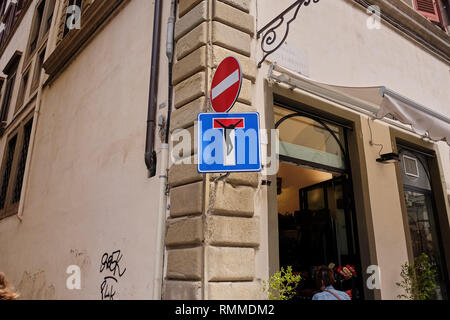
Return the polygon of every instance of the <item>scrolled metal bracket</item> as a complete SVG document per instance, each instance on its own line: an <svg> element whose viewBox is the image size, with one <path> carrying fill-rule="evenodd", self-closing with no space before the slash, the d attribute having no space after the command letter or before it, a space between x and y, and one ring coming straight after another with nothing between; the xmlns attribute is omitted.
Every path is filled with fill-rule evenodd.
<svg viewBox="0 0 450 320"><path fill-rule="evenodd" d="M278 50L285 41L289 33L290 24L297 18L299 11L302 6L308 6L312 3L317 3L321 0L298 0L290 6L261 29L257 33L257 39L260 39L262 35L261 48L264 54L262 60L258 64L258 68L260 68L262 64L266 59L269 55ZM284 17L292 11L294 11L293 17L287 21L284 34L281 39L277 44L277 33L278 29L282 26L285 21L286 17Z"/></svg>

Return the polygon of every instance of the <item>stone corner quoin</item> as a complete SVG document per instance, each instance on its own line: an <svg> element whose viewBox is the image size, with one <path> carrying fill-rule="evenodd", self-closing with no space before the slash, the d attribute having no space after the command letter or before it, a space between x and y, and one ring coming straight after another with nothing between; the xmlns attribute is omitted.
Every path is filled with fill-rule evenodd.
<svg viewBox="0 0 450 320"><path fill-rule="evenodd" d="M174 164L169 171L170 198L171 204L166 233L166 246L168 253L164 295L165 299L251 299L259 297L261 289L255 278L255 257L260 243L259 226L259 218L254 216L255 191L259 184L259 173L231 173L227 179L216 181L217 174L198 174L196 165ZM207 93L210 88L209 79L217 66L226 56L233 55L239 59L243 70L243 85L236 105L231 112L256 110L252 105L253 86L257 75L256 61L251 55L251 41L255 34L255 24L254 17L250 15L251 0L181 0L178 7L178 17L175 30L176 54L173 83L175 87L174 94L175 107L171 130L192 128L197 114L208 109ZM194 148L190 156L196 156Z"/></svg>

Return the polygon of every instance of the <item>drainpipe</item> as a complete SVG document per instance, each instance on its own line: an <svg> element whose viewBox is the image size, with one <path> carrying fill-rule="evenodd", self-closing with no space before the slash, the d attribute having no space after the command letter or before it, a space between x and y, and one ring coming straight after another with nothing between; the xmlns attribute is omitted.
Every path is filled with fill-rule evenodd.
<svg viewBox="0 0 450 320"><path fill-rule="evenodd" d="M155 0L154 13L152 45L152 50L149 93L146 140L145 159L145 163L151 177L155 176L156 172L156 161L157 163L156 153L154 149L155 143L155 125L157 97L159 68L161 24L162 10L162 0Z"/></svg>
<svg viewBox="0 0 450 320"><path fill-rule="evenodd" d="M156 301L162 298L162 293L164 261L164 255L165 251L164 242L166 216L168 192L168 175L169 153L169 144L170 124L173 96L172 73L174 50L174 31L176 11L176 0L172 0L171 3L170 17L168 17L166 47L166 54L169 62L168 65L168 108L164 138L164 142L161 146L160 180L158 218L156 251L155 268L155 281L153 289L153 297Z"/></svg>
<svg viewBox="0 0 450 320"><path fill-rule="evenodd" d="M165 143L169 143L170 124L172 108L173 92L172 77L174 54L174 32L176 17L177 1L173 0L171 2L171 11L170 16L168 20L167 32L166 53L169 63L168 78L169 76L168 85L169 90L168 95L168 109L166 125Z"/></svg>

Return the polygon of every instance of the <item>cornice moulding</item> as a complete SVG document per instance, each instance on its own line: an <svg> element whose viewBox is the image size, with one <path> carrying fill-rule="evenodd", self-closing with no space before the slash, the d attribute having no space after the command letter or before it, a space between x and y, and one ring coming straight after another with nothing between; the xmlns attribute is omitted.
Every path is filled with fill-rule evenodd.
<svg viewBox="0 0 450 320"><path fill-rule="evenodd" d="M82 15L81 29L77 30L75 29L70 31L66 36L57 46L44 63L43 66L46 72L50 76L45 85L54 80L70 63L81 51L88 42L94 38L95 34L101 30L109 21L129 0L96 0L90 5Z"/></svg>
<svg viewBox="0 0 450 320"><path fill-rule="evenodd" d="M396 0L346 0L346 1L359 4L365 8L375 5L379 7L381 11L382 19L384 20L401 33L405 34L422 45L450 65L450 37L447 33L440 29L427 19L411 7L402 1Z"/></svg>

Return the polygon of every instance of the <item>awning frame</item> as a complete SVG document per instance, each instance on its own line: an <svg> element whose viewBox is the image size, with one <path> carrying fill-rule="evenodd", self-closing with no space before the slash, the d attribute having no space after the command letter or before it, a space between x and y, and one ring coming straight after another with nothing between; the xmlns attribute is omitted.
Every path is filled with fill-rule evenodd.
<svg viewBox="0 0 450 320"><path fill-rule="evenodd" d="M292 88L296 88L305 91L348 108L358 113L368 116L374 120L379 120L391 125L415 134L425 140L435 141L443 141L450 145L450 141L431 139L427 133L423 134L418 133L411 124L407 124L395 119L391 119L385 116L379 118L380 105L371 103L367 101L338 92L329 88L331 85L316 83L311 79L302 75L293 72L276 64L276 62L271 64L268 73L268 78L279 83L283 83ZM378 87L366 87L372 90L375 88L379 91L381 101L386 97L394 98L420 112L440 120L450 125L450 118L401 95L390 89L384 86ZM278 76L274 71L280 73Z"/></svg>
<svg viewBox="0 0 450 320"><path fill-rule="evenodd" d="M403 102L412 106L418 110L436 118L437 118L449 124L450 126L450 118L446 116L436 112L435 111L420 104L395 92L383 86L380 93L383 98L386 94L397 99Z"/></svg>

